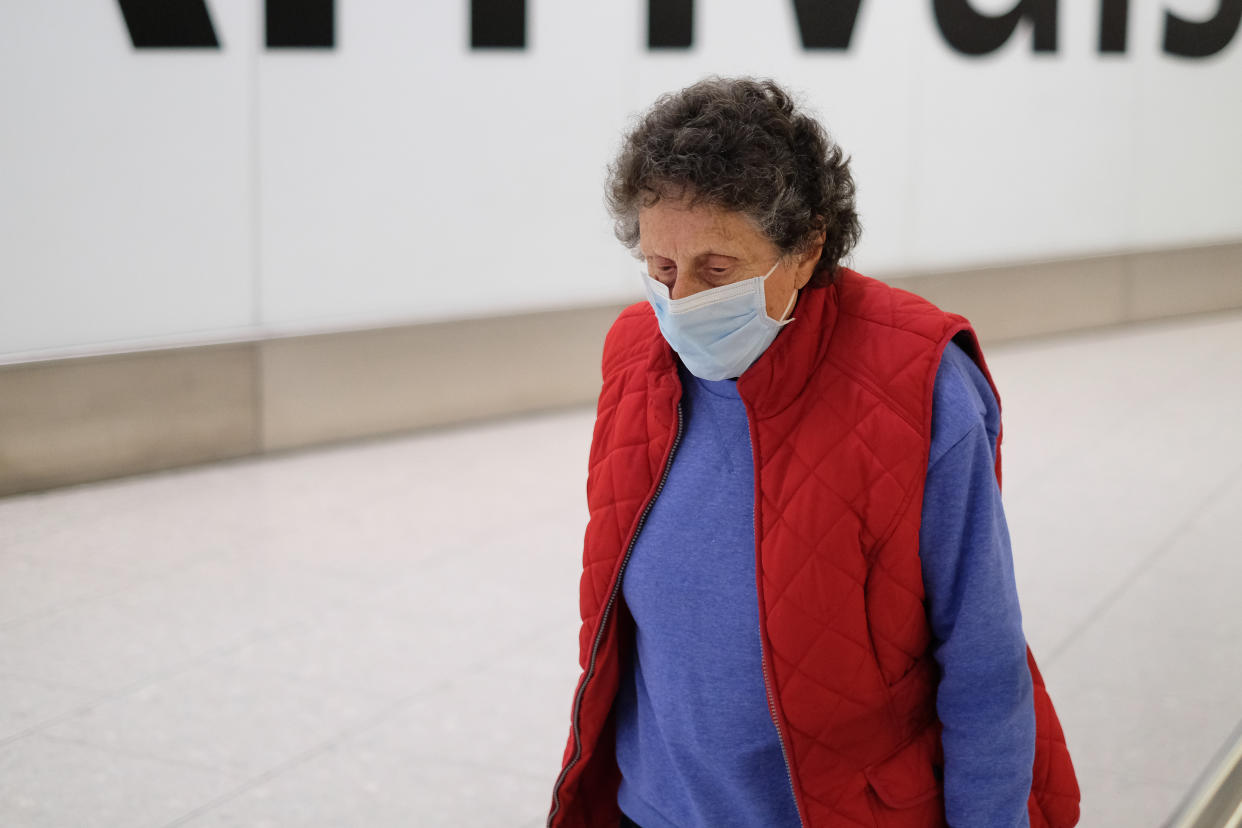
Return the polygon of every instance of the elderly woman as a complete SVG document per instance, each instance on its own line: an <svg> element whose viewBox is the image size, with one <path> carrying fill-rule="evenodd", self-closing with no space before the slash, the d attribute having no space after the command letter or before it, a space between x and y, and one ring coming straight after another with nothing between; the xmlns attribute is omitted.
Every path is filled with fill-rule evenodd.
<svg viewBox="0 0 1242 828"><path fill-rule="evenodd" d="M623 311L607 336L587 489L590 514L581 583L581 677L572 702L570 734L547 825L664 828L699 826L1071 826L1078 820L1078 788L1059 725L1023 633L999 485L1000 406L969 322L841 266L860 233L848 162L822 129L774 82L711 78L658 100L625 139L609 176L608 199L620 240L640 257L647 301Z"/></svg>

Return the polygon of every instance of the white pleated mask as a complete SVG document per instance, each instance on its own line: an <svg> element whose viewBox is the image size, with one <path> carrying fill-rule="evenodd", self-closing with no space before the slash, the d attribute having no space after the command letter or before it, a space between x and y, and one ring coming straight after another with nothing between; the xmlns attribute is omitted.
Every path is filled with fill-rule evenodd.
<svg viewBox="0 0 1242 828"><path fill-rule="evenodd" d="M765 275L701 291L680 299L672 299L668 287L644 271L642 275L647 298L654 310L663 336L692 374L702 379L712 381L738 377L757 360L772 342L782 327L794 319L786 319L798 294L795 290L779 322L767 315L764 285L779 264L779 260Z"/></svg>

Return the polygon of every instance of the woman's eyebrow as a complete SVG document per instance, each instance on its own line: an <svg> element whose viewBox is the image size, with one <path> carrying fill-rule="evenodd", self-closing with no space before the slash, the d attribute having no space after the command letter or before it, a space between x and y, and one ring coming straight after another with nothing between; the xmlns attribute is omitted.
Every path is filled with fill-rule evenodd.
<svg viewBox="0 0 1242 828"><path fill-rule="evenodd" d="M696 253L690 258L696 263L701 263L706 260L712 258L722 258L729 259L733 261L739 261L744 257L711 249L707 249ZM674 260L660 253L645 251L640 248L639 251L644 258L650 259L654 258Z"/></svg>
<svg viewBox="0 0 1242 828"><path fill-rule="evenodd" d="M729 254L709 251L701 254L695 258L696 264L701 266L713 259L717 260L724 259L728 259L730 264L739 261L741 257L735 256Z"/></svg>

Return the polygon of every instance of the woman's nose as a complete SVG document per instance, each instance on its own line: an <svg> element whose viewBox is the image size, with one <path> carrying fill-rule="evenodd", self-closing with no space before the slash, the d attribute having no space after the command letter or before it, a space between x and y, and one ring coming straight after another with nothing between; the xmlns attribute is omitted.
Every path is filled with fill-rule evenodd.
<svg viewBox="0 0 1242 828"><path fill-rule="evenodd" d="M698 292L704 287L686 275L691 271L679 268L672 285L670 287L670 297L675 300L680 299Z"/></svg>

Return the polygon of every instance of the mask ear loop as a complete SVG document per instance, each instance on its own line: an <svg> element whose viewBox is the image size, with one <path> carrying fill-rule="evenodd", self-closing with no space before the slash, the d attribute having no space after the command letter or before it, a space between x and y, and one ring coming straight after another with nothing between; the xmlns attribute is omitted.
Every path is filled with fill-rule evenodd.
<svg viewBox="0 0 1242 828"><path fill-rule="evenodd" d="M776 320L781 326L793 321L793 318L786 318L793 308L797 297L800 291L799 289L795 288L786 307L782 313L780 319ZM763 278L765 285L768 278L774 273L776 268L780 262L779 258L769 271Z"/></svg>
<svg viewBox="0 0 1242 828"><path fill-rule="evenodd" d="M786 318L793 308L797 297L799 293L799 289L795 288L791 296L788 304L781 316L779 322L782 326L790 322L794 321L793 318Z"/></svg>

